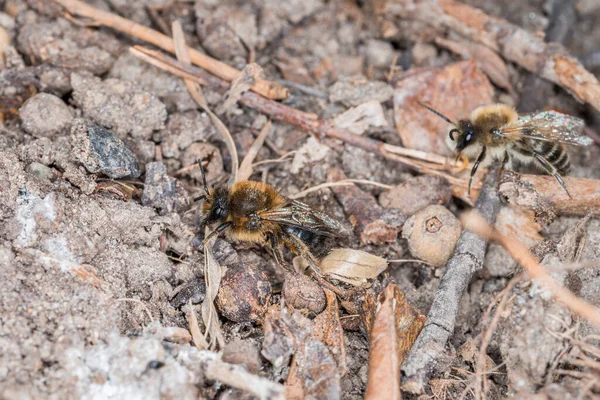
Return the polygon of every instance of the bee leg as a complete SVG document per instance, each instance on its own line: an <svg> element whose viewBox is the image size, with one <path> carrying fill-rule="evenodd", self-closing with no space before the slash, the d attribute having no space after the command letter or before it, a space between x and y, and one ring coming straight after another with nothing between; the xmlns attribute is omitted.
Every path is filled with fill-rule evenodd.
<svg viewBox="0 0 600 400"><path fill-rule="evenodd" d="M232 223L230 222L226 222L221 224L207 236L204 240L202 244L202 248L213 236L217 235L232 225Z"/></svg>
<svg viewBox="0 0 600 400"><path fill-rule="evenodd" d="M289 272L289 268L286 265L281 249L281 245L276 236L271 232L266 233L268 246L273 253L275 260L280 267Z"/></svg>
<svg viewBox="0 0 600 400"><path fill-rule="evenodd" d="M485 159L486 155L486 146L484 145L479 155L476 160L472 169L471 168L470 176L468 184L468 193L470 196L470 191L472 183L473 178L481 162Z"/></svg>
<svg viewBox="0 0 600 400"><path fill-rule="evenodd" d="M569 198L573 198L569 192L561 176L553 165L542 156L539 154L534 152L533 156L542 166L549 174L554 176L557 181L565 191L569 197Z"/></svg>

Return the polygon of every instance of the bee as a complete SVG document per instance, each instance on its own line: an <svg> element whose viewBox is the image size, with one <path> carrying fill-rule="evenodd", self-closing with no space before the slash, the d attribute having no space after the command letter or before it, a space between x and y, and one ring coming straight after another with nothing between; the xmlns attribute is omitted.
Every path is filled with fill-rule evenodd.
<svg viewBox="0 0 600 400"><path fill-rule="evenodd" d="M283 249L286 248L296 255L302 256L316 273L320 275L316 253L322 248L322 244L328 239L342 238L346 233L345 227L325 214L315 210L300 201L289 199L279 193L277 189L267 183L246 180L234 183L231 187L208 188L202 164L198 161L202 176L204 193L194 201L204 200L200 211L204 218L202 225L207 226L218 224L215 229L206 236L204 243L214 236L224 233L229 240L256 243L270 249L279 265L284 266Z"/></svg>
<svg viewBox="0 0 600 400"><path fill-rule="evenodd" d="M496 104L478 107L473 111L468 119L462 119L455 123L439 112L424 104L418 103L454 126L449 132L450 145L457 153L457 159L463 154L475 162L471 170L468 186L469 195L473 177L479 166L486 166L501 159L504 167L512 168L512 162L533 163L543 171L554 177L570 198L571 196L562 178L571 168L569 156L563 144L586 146L592 144L592 139L583 134L584 120L554 111L545 111L519 116L513 107L503 104Z"/></svg>

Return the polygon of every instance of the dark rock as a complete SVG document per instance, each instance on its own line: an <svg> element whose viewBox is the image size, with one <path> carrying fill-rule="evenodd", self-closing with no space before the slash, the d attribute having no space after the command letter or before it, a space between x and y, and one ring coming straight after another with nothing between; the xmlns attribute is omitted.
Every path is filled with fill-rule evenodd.
<svg viewBox="0 0 600 400"><path fill-rule="evenodd" d="M189 207L189 201L188 194L179 181L172 177L168 176L166 166L161 162L153 162L146 165L146 174L144 190L141 200L143 205L158 208L159 214L163 215L172 212L177 212Z"/></svg>
<svg viewBox="0 0 600 400"><path fill-rule="evenodd" d="M73 124L71 134L72 150L76 159L81 162L90 173L102 173L113 179L128 177L137 178L141 174L139 165L131 149L115 134L104 127L81 120L76 120Z"/></svg>
<svg viewBox="0 0 600 400"><path fill-rule="evenodd" d="M204 277L199 277L195 277L191 280L185 283L178 288L175 289L176 293L170 301L171 305L175 308L179 308L189 303L190 299L193 304L197 304L201 303L204 299L206 294L206 289Z"/></svg>

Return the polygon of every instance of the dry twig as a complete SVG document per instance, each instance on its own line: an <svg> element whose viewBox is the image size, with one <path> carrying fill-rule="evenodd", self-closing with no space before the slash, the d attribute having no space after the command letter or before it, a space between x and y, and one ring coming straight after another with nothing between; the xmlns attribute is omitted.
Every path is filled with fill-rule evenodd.
<svg viewBox="0 0 600 400"><path fill-rule="evenodd" d="M400 291L395 283L390 283L379 296L370 331L370 348L367 389L365 399L401 399L400 378L400 368L408 352L422 328L426 318L421 315L407 302L404 294Z"/></svg>
<svg viewBox="0 0 600 400"><path fill-rule="evenodd" d="M239 181L243 181L249 179L252 174L254 165L253 162L271 130L271 121L268 121L263 127L260 133L251 146L241 163L240 166L237 179Z"/></svg>
<svg viewBox="0 0 600 400"><path fill-rule="evenodd" d="M487 246L487 238L481 236L473 230L470 222L468 222L458 242L453 255L449 261L430 309L425 326L412 349L402 369L405 374L403 389L413 393L422 393L429 379L432 369L438 358L444 352L446 343L454 329L460 301L469 283L476 272L482 268ZM485 218L490 224L494 223L500 207L500 198L497 190L498 166L490 168L475 207Z"/></svg>
<svg viewBox="0 0 600 400"><path fill-rule="evenodd" d="M136 23L113 13L96 8L79 0L52 0L65 8L66 12L72 15L91 19L96 23L103 25L152 44L169 52L174 53L175 47L171 38L159 32L145 26ZM236 78L240 71L228 65L194 49L187 48L190 55L191 60L194 64L227 81L231 81ZM289 95L289 91L278 83L264 80L257 80L252 87L252 90L266 97L274 99L284 99Z"/></svg>

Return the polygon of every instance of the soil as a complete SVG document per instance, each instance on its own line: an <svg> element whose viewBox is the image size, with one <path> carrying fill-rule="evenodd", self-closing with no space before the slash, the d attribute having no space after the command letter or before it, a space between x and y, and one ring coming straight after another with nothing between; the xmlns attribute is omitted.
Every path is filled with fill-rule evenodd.
<svg viewBox="0 0 600 400"><path fill-rule="evenodd" d="M207 116L192 99L181 79L139 61L126 51L139 42L109 29L76 25L59 14L48 0L0 0L0 399L72 399L244 398L249 394L206 378L188 336L190 311L201 315L201 303L207 295L204 283L204 257L199 248L199 215L193 199L203 193L199 170L185 169L199 159L208 160L206 175L209 186L225 184L230 175L230 155ZM385 40L367 1L338 0L166 1L93 0L88 3L160 30L177 18L182 22L188 44L241 70L250 59L262 66L266 79L279 80L291 89L286 104L326 119L372 100L382 104L383 120L359 133L395 145L403 143L394 125L394 83L386 80L392 65L401 70L445 65L461 59L414 32ZM345 244L390 259L413 259L421 255L401 231L404 222L433 204L452 220L468 206L452 196L448 182L436 177L423 178L407 167L331 138L316 139L298 128L275 122L255 161L273 160L294 151L287 161L256 165L251 180L265 180L287 196L339 176L395 186L390 190L374 185L313 192L301 200L349 226L356 226ZM600 395L600 385L593 382L600 369L572 363L595 344L600 331L570 312L535 281L523 280L515 288L487 349L490 374L486 377L488 398L589 398ZM321 289L297 276L287 280L268 250L259 246L216 240L214 254L223 271L222 291L216 299L225 345L224 361L244 365L251 372L283 384L290 373L306 379L313 371L274 365L264 330L265 320L289 293L306 291L301 300L287 303L295 325L304 326L326 312ZM490 244L482 271L472 280L462 301L455 332L423 398L473 398L472 388L484 312L521 268L498 244ZM504 204L497 225L534 248L543 266L554 267L577 261L600 260L600 220L592 218L579 229L580 217L559 216L546 226L536 224L530 212ZM346 360L345 373L317 398L363 399L368 375L369 339L363 330L351 327L343 332ZM417 262L393 263L382 276L397 281L408 302L426 316L444 269ZM512 2L509 8L488 0L467 0L472 5L533 32L547 29L550 1ZM586 60L600 45L600 8L592 1L575 1L578 12L567 47L574 56ZM241 161L268 118L237 103L220 116L230 130ZM600 306L600 265L552 272L555 279L589 302ZM556 87L546 104L584 118L591 129L600 132L600 116L591 107L577 103L566 91ZM573 176L600 179L600 147L595 145L573 153ZM519 93L528 73L509 63L510 82ZM213 111L223 102L222 95L207 89L205 95ZM325 355L306 352L306 361L315 357L337 363L317 339ZM504 90L494 87L494 100L510 98ZM589 69L600 76L599 63Z"/></svg>

